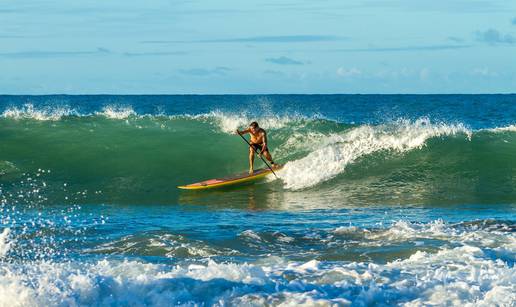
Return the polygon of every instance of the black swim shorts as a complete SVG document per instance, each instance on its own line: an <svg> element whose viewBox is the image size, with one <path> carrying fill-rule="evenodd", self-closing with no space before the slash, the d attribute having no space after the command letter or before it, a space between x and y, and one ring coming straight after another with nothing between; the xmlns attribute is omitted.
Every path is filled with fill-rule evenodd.
<svg viewBox="0 0 516 307"><path fill-rule="evenodd" d="M257 153L260 153L261 152L263 147L263 143L258 144L254 144L255 143L251 144L251 145ZM267 152L267 149L266 150Z"/></svg>

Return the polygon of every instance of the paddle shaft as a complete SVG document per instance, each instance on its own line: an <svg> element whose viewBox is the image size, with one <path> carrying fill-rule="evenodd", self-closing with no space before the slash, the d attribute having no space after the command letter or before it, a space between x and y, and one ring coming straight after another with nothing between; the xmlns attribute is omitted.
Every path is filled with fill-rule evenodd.
<svg viewBox="0 0 516 307"><path fill-rule="evenodd" d="M262 160L267 166L275 176L277 178L278 178L271 166L270 166L262 156L262 155L259 154L254 147L250 144L248 140L239 133L239 134L241 137L249 146Z"/></svg>

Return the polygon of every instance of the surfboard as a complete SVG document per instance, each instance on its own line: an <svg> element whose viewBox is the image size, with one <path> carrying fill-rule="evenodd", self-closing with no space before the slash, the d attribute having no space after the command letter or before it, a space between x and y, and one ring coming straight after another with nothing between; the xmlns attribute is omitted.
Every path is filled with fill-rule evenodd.
<svg viewBox="0 0 516 307"><path fill-rule="evenodd" d="M211 179L199 182L186 185L178 186L179 189L192 190L199 190L216 188L223 187L245 183L259 180L264 178L268 175L273 173L269 168L256 169L253 174L249 175L249 173L247 172L242 173L231 176L221 178ZM281 166L275 169L275 171L281 169Z"/></svg>

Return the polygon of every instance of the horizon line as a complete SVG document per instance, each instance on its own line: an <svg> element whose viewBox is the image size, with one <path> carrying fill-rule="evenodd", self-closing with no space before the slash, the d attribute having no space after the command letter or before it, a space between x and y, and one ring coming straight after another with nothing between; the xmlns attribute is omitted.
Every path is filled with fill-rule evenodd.
<svg viewBox="0 0 516 307"><path fill-rule="evenodd" d="M133 93L125 94L103 93L95 93L91 94L85 93L72 94L68 93L31 94L6 94L0 93L0 96L277 96L296 95L300 96L331 95L444 95L516 95L516 92L495 92L491 93L479 92L477 93L163 93L156 94L148 93L139 93L137 94Z"/></svg>

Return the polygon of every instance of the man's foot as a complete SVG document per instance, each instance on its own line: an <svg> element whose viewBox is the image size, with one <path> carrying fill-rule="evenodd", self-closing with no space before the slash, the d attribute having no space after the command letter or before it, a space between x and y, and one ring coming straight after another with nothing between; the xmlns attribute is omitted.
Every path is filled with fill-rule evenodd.
<svg viewBox="0 0 516 307"><path fill-rule="evenodd" d="M251 167L249 170L249 175L251 175L255 172L254 171Z"/></svg>

